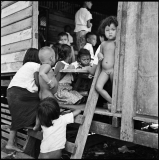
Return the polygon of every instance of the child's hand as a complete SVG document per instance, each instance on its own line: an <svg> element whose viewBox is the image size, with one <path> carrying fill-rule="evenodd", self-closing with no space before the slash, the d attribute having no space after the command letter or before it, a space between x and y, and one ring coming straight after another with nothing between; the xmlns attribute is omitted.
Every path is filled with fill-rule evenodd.
<svg viewBox="0 0 159 160"><path fill-rule="evenodd" d="M54 82L52 80L49 84L50 89L54 88L55 86Z"/></svg>
<svg viewBox="0 0 159 160"><path fill-rule="evenodd" d="M104 58L102 53L100 51L98 54L98 60L100 61Z"/></svg>
<svg viewBox="0 0 159 160"><path fill-rule="evenodd" d="M75 69L74 65L70 65L66 68L69 69Z"/></svg>

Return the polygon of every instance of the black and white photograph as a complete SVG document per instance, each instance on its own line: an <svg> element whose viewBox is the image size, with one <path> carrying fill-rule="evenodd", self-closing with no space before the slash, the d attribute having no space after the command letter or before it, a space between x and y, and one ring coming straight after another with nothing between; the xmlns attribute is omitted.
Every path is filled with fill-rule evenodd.
<svg viewBox="0 0 159 160"><path fill-rule="evenodd" d="M158 1L124 1L88 0L53 0L51 1L1 1L1 159L144 159L158 160L158 23Z"/></svg>

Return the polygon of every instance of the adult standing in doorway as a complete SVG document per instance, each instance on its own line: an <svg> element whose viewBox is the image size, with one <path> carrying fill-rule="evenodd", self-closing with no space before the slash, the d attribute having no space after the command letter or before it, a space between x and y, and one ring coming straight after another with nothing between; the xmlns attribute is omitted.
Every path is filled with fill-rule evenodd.
<svg viewBox="0 0 159 160"><path fill-rule="evenodd" d="M91 9L93 4L91 1L84 1L83 6L76 12L75 17L75 28L74 32L76 32L76 42L78 50L78 51L82 48L83 48L86 42L85 37L85 36L87 32L91 32L92 24L90 21L92 19L92 15L89 11L88 9Z"/></svg>

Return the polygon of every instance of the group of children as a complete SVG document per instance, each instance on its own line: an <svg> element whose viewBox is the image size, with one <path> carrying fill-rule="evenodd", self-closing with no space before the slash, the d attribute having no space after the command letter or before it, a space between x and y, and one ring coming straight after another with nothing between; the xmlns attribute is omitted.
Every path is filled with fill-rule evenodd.
<svg viewBox="0 0 159 160"><path fill-rule="evenodd" d="M94 55L93 48L96 44L97 39L96 35L89 31L86 35L86 39L87 43L78 53L76 62L70 60L73 56L71 47L68 42L68 36L64 33L60 35L61 46L59 47L58 58L59 59L54 68L54 74L52 68L55 63L55 53L53 49L48 47L43 47L39 52L39 58L42 64L39 71L39 76L40 90L39 94L41 101L39 109L38 107L37 117L40 121L43 131L43 139L41 145L40 158L54 157L58 158L62 155L62 150L66 141L65 137L66 124L73 123L73 117L80 113L78 110L75 112L60 116L60 113L58 103L53 98L57 99L59 103L68 104L75 104L84 97L77 92L78 91L73 91L71 85L73 78L72 74L70 73L63 75L60 72L61 69L70 68L77 68L81 67L87 69L89 73L93 75L95 72L96 66L98 63L98 59L102 60L101 67L102 65L102 70L98 78L96 85L96 89L103 98L107 100L110 105L112 103L112 99L108 93L103 88L109 77L112 83L113 79L113 73L115 54L115 44L116 32L118 23L115 17L112 16L105 19L101 24L99 29L100 34L104 28L104 34L100 35L101 44L98 50ZM59 136L60 131L64 135ZM50 99L47 97L53 97ZM56 139L52 138L56 136Z"/></svg>
<svg viewBox="0 0 159 160"><path fill-rule="evenodd" d="M75 62L75 56L73 51L73 47L69 44L68 34L65 32L59 34L59 43L53 47L49 47L45 46L40 49L38 54L41 64L39 70L38 82L39 86L39 94L40 102L37 109L36 124L33 130L37 130L41 124L41 126L43 133L43 139L41 143L40 152L39 158L60 158L62 154L62 150L65 146L66 138L66 125L74 122L73 117L79 114L82 111L78 110L69 113L64 115L60 115L60 109L59 104L78 104L82 102L83 95L72 89L71 84L73 80L73 77L71 73L63 74L59 71L66 68L79 68L86 69L90 75L94 75L98 61L98 60L102 60L102 70L98 78L96 85L96 89L102 97L106 99L111 105L112 99L108 93L103 89L104 85L109 79L113 80L113 72L115 52L115 45L116 31L118 23L115 17L112 16L107 18L103 21L99 27L99 29L101 44L97 50L95 55L92 47L96 45L97 40L97 36L91 32L86 33L86 40L87 42L83 48L79 50L77 57Z"/></svg>

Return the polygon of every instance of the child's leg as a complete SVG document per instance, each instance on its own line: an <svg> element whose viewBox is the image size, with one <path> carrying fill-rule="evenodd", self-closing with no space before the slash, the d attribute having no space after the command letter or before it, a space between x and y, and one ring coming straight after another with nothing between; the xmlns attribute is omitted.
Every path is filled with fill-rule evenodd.
<svg viewBox="0 0 159 160"><path fill-rule="evenodd" d="M34 131L38 130L40 126L40 122L38 116L36 116L36 123L34 127L33 128Z"/></svg>
<svg viewBox="0 0 159 160"><path fill-rule="evenodd" d="M98 78L96 85L96 89L102 97L108 101L110 103L112 103L112 99L106 90L103 89L104 86L107 81L108 81L109 77L104 71L101 71L101 72Z"/></svg>
<svg viewBox="0 0 159 160"><path fill-rule="evenodd" d="M23 151L16 147L14 144L15 139L17 131L15 130L10 130L9 138L7 144L5 148L9 150L15 150L13 151L23 152Z"/></svg>
<svg viewBox="0 0 159 160"><path fill-rule="evenodd" d="M114 73L113 70L110 74L110 79L113 86L113 75Z"/></svg>

